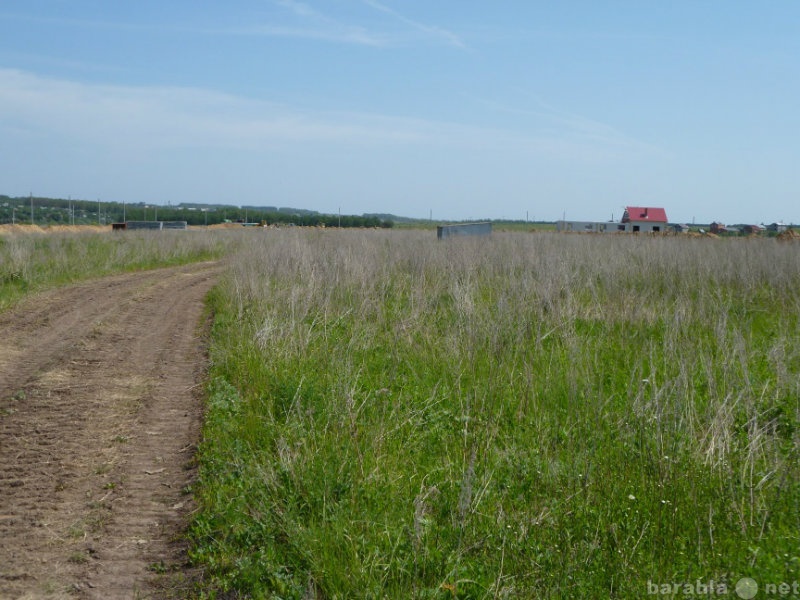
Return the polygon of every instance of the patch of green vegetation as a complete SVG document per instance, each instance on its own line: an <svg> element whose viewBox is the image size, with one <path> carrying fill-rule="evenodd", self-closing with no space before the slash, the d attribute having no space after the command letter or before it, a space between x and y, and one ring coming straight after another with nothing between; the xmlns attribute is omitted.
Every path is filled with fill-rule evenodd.
<svg viewBox="0 0 800 600"><path fill-rule="evenodd" d="M798 577L800 369L798 334L800 264L793 249L770 242L719 245L709 240L498 234L490 239L438 243L425 231L341 233L295 231L262 238L234 259L228 279L208 299L214 315L207 417L200 454L199 511L192 527L192 559L207 572L210 597L235 593L254 598L355 597L424 598L547 597L642 597L649 582L723 581L731 590L741 576L765 581L794 581Z"/></svg>
<svg viewBox="0 0 800 600"><path fill-rule="evenodd" d="M75 564L86 564L89 560L89 556L84 552L80 551L76 551L71 554L68 558L68 562Z"/></svg>
<svg viewBox="0 0 800 600"><path fill-rule="evenodd" d="M1 238L0 251L0 310L4 310L26 295L36 291L85 279L123 272L149 269L217 258L223 254L226 246L219 235L208 232L127 232L122 235L102 232L8 234Z"/></svg>

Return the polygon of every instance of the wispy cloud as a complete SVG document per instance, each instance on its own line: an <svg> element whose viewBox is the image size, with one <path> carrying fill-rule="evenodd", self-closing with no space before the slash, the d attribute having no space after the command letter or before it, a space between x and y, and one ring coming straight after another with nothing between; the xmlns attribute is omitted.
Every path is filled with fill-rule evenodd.
<svg viewBox="0 0 800 600"><path fill-rule="evenodd" d="M558 122L551 130L538 132L506 123L502 127L353 112L310 110L198 88L154 86L124 86L77 82L41 76L23 71L0 68L0 177L9 189L28 189L35 184L38 193L64 194L65 189L92 197L152 197L214 200L220 196L264 197L266 187L290 204L323 207L357 197L396 198L399 206L408 208L408 197L435 198L442 194L455 198L464 211L464 198L474 197L481 210L486 210L486 198L494 198L501 187L508 197L523 197L546 174L575 173L576 169L618 167L643 154L642 147L632 142L622 143L602 128L579 122L573 127Z"/></svg>
<svg viewBox="0 0 800 600"><path fill-rule="evenodd" d="M388 38L357 27L308 27L284 25L272 25L267 24L241 27L234 27L218 30L206 30L207 33L227 35L280 37L321 41L357 45L379 47L388 45Z"/></svg>
<svg viewBox="0 0 800 600"><path fill-rule="evenodd" d="M51 25L70 28L145 33L157 32L162 33L191 34L217 36L259 36L293 38L378 47L388 45L390 36L375 32L371 32L363 26L345 23L329 17L305 4L291 0L276 0L273 4L291 15L292 19L276 18L243 24L222 24L216 23L212 25L162 22L156 23L135 23L87 18L48 17L0 12L0 20Z"/></svg>
<svg viewBox="0 0 800 600"><path fill-rule="evenodd" d="M292 14L302 26L267 25L256 28L257 33L285 37L293 37L351 44L373 46L383 46L387 44L387 37L370 31L362 25L346 23L327 15L305 3L294 0L275 0L275 4Z"/></svg>
<svg viewBox="0 0 800 600"><path fill-rule="evenodd" d="M292 0L276 0L276 4L288 9L300 17L323 18L323 15L305 3Z"/></svg>
<svg viewBox="0 0 800 600"><path fill-rule="evenodd" d="M369 26L358 23L352 15L346 19L325 13L307 3L296 0L274 0L274 4L289 13L302 25L267 25L250 29L254 33L261 33L266 35L287 36L375 46L385 46L405 43L414 38L417 42L421 36L428 41L466 49L466 45L458 35L444 28L426 24L410 18L386 5L374 0L362 0L362 4L404 26L405 31L392 27L382 28L374 22Z"/></svg>
<svg viewBox="0 0 800 600"><path fill-rule="evenodd" d="M466 48L466 45L460 37L454 33L446 29L439 27L425 24L407 17L395 10L375 0L361 0L364 4L380 12L390 16L400 22L425 35L445 42L446 44L460 48Z"/></svg>
<svg viewBox="0 0 800 600"><path fill-rule="evenodd" d="M404 119L367 115L302 111L278 104L248 99L197 88L119 86L81 83L42 77L18 70L0 69L0 131L12 125L18 134L22 131L33 137L59 136L71 138L78 142L124 147L213 147L264 148L289 142L380 143L405 143L418 140L425 135L423 126Z"/></svg>
<svg viewBox="0 0 800 600"><path fill-rule="evenodd" d="M5 21L75 28L137 32L159 31L163 32L178 31L187 31L189 28L167 23L136 23L111 20L105 20L94 18L83 18L56 16L47 16L0 12L0 21Z"/></svg>
<svg viewBox="0 0 800 600"><path fill-rule="evenodd" d="M102 19L36 15L17 13L0 12L0 20L43 24L85 29L139 32L174 32L180 34L247 36L265 36L304 39L346 44L379 47L408 43L412 38L418 42L421 34L426 41L462 48L467 47L456 34L444 28L428 25L409 18L381 3L374 0L362 0L363 5L405 26L405 31L388 25L388 21L382 26L373 19L366 18L368 13L340 15L323 11L307 3L296 0L272 0L269 5L275 9L269 15L250 20L246 23L237 23L237 13L225 13L212 25L189 20L181 22L126 22Z"/></svg>
<svg viewBox="0 0 800 600"><path fill-rule="evenodd" d="M17 70L0 69L0 137L8 148L15 139L45 144L51 139L102 149L131 153L174 149L190 152L204 148L216 151L231 149L246 151L282 151L292 145L302 149L316 146L388 148L395 147L443 148L456 154L463 152L494 152L498 155L536 156L559 160L596 160L654 150L601 124L554 111L550 118L552 123L561 124L545 131L534 132L529 128L495 127L376 114L318 110L303 110L282 104L244 98L205 89L180 87L143 87L91 84L43 77Z"/></svg>
<svg viewBox="0 0 800 600"><path fill-rule="evenodd" d="M565 140L611 148L624 149L640 152L663 154L663 150L646 142L637 139L621 131L612 125L556 107L535 95L525 94L527 105L523 108L507 103L479 97L477 102L494 112L515 116L530 123L527 129L540 132L540 135L546 135Z"/></svg>
<svg viewBox="0 0 800 600"><path fill-rule="evenodd" d="M323 13L306 3L295 0L274 0L273 4L287 12L294 18L294 22L289 24L277 22L236 29L234 33L256 34L280 37L290 37L369 46L383 46L387 44L387 36L369 31L366 27L356 24L348 23Z"/></svg>
<svg viewBox="0 0 800 600"><path fill-rule="evenodd" d="M14 51L8 52L0 51L0 64L17 64L21 63L32 64L42 67L88 73L101 73L105 74L114 73L119 73L122 68L96 61L82 60L74 60L62 55L52 55Z"/></svg>

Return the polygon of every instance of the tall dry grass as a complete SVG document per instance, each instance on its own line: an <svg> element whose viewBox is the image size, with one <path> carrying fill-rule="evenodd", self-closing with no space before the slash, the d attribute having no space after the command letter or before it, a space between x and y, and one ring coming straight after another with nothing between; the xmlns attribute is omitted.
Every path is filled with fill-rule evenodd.
<svg viewBox="0 0 800 600"><path fill-rule="evenodd" d="M29 232L18 226L0 236L0 310L5 309L28 293L51 286L60 285L81 279L129 270L145 269L176 264L220 256L226 244L219 233L173 231L112 233L108 230L85 231Z"/></svg>
<svg viewBox="0 0 800 600"><path fill-rule="evenodd" d="M798 575L800 354L798 347L799 246L774 241L540 234L494 234L491 239L436 241L428 231L281 231L252 234L212 301L216 314L210 411L202 457L201 513L194 527L195 559L207 567L218 587L263 597L441 597L642 596L648 581L734 581L743 574L781 582Z"/></svg>

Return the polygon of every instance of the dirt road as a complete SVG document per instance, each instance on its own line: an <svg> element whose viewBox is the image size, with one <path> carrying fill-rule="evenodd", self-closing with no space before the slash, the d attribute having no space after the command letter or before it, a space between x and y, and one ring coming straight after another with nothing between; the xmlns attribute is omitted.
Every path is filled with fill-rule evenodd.
<svg viewBox="0 0 800 600"><path fill-rule="evenodd" d="M211 262L110 277L38 295L12 311L0 315L0 598L122 598L183 597L186 585L185 549L181 533L193 504L186 489L194 477L194 454L202 419L198 385L204 364L202 324L203 299L217 275L217 266Z"/></svg>

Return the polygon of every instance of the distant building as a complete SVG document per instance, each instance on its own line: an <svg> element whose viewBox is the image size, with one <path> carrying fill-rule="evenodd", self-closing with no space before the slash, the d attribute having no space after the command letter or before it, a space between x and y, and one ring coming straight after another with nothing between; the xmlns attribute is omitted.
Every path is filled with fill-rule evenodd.
<svg viewBox="0 0 800 600"><path fill-rule="evenodd" d="M184 230L188 229L188 225L187 221L164 221L162 228L166 230Z"/></svg>
<svg viewBox="0 0 800 600"><path fill-rule="evenodd" d="M492 231L492 222L482 222L480 223L467 223L448 225L437 226L437 238L441 240L452 237L471 236L482 236L491 235Z"/></svg>
<svg viewBox="0 0 800 600"><path fill-rule="evenodd" d="M557 231L570 232L605 233L627 233L666 232L668 223L665 209L657 207L626 207L621 221L569 221L563 220L555 222Z"/></svg>
<svg viewBox="0 0 800 600"><path fill-rule="evenodd" d="M769 224L766 228L768 231L780 233L787 230L787 226L785 223L779 222Z"/></svg>
<svg viewBox="0 0 800 600"><path fill-rule="evenodd" d="M659 207L631 207L625 209L621 222L630 224L632 232L665 232L668 221L665 210Z"/></svg>
<svg viewBox="0 0 800 600"><path fill-rule="evenodd" d="M676 224L672 225L672 230L677 233L688 233L690 230L690 226L687 224Z"/></svg>
<svg viewBox="0 0 800 600"><path fill-rule="evenodd" d="M750 235L755 234L759 234L763 232L765 228L759 225L744 225L742 228L743 233Z"/></svg>
<svg viewBox="0 0 800 600"><path fill-rule="evenodd" d="M163 226L162 222L158 221L126 221L124 229L129 230L161 230Z"/></svg>
<svg viewBox="0 0 800 600"><path fill-rule="evenodd" d="M123 230L187 230L187 221L125 221L127 222L115 223L112 224L112 229L116 231Z"/></svg>
<svg viewBox="0 0 800 600"><path fill-rule="evenodd" d="M716 234L727 233L728 231L724 223L718 222L711 222L709 229L711 233Z"/></svg>
<svg viewBox="0 0 800 600"><path fill-rule="evenodd" d="M623 233L632 231L630 225L619 222L609 221L605 222L585 221L567 221L561 220L556 222L556 230L562 232L602 233L615 233L619 232Z"/></svg>

